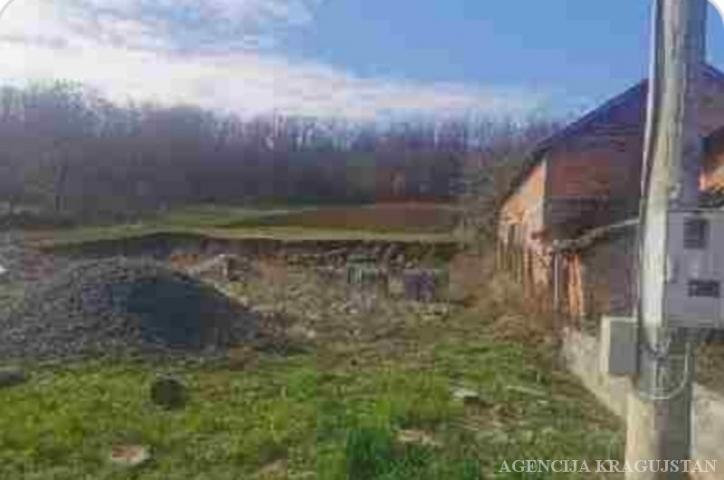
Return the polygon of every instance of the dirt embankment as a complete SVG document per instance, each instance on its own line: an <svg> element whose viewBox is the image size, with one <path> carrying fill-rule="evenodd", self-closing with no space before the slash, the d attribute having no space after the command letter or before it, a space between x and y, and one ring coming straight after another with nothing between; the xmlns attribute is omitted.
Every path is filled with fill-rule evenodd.
<svg viewBox="0 0 724 480"><path fill-rule="evenodd" d="M247 239L217 239L201 235L164 233L119 240L104 240L55 248L35 249L25 246L17 239L9 239L0 250L0 255L13 273L8 283L18 287L18 298L0 304L14 304L11 310L0 305L0 325L5 333L5 343L0 342L0 357L60 357L133 348L153 343L194 349L221 348L237 344L236 326L242 325L244 333L252 330L251 325L260 321L261 330L271 328L274 339L280 325L303 318L311 319L314 326L324 318L353 317L374 318L392 326L394 318L401 315L396 303L378 288L356 297L361 285L348 285L348 265L362 265L371 270L402 272L415 265L446 263L459 249L458 244L390 241L343 241ZM233 281L227 274L214 283L235 298L224 298L194 274L193 266L203 265L214 259L229 257L252 272ZM421 307L421 315L438 314L434 307ZM294 297L285 300L278 296L281 289ZM271 309L277 314L268 318L262 313ZM212 333L205 330L210 324ZM275 298L267 298L272 291Z"/></svg>
<svg viewBox="0 0 724 480"><path fill-rule="evenodd" d="M200 256L212 256L224 253L253 258L274 258L296 263L315 258L324 263L345 263L355 256L364 256L370 260L379 263L388 263L393 261L418 263L423 262L448 262L461 248L457 242L440 242L380 240L283 240L264 238L225 239L193 234L165 233L157 233L142 236L120 239L101 240L79 243L42 247L43 252L63 257L90 258L102 258L115 256L136 257L148 257L160 260L167 260L175 254L194 254Z"/></svg>

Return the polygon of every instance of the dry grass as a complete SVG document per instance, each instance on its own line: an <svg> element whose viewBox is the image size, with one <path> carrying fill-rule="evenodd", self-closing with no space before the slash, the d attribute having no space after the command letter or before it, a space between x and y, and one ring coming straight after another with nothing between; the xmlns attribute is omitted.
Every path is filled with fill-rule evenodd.
<svg viewBox="0 0 724 480"><path fill-rule="evenodd" d="M709 388L721 394L724 394L724 378L722 378L722 372L724 368L724 343L719 335L719 338L701 346L696 353L696 365L695 369L696 381Z"/></svg>
<svg viewBox="0 0 724 480"><path fill-rule="evenodd" d="M492 336L498 340L506 342L514 342L528 345L557 347L559 343L559 334L561 326L556 316L541 292L526 291L513 279L507 274L496 269L494 256L465 253L455 257L450 264L450 272L454 299L461 302L476 311L483 312L492 320L490 326Z"/></svg>

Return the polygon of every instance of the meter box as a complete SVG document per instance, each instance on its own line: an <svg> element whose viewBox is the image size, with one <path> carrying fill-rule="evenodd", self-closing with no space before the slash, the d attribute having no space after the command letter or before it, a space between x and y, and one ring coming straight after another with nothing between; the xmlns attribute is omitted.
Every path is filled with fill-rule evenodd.
<svg viewBox="0 0 724 480"><path fill-rule="evenodd" d="M634 317L613 317L603 316L601 323L601 331L599 347L600 372L615 376L629 376L637 373L639 345L638 340L638 323Z"/></svg>
<svg viewBox="0 0 724 480"><path fill-rule="evenodd" d="M724 211L712 210L692 210L688 211L670 211L668 221L666 281L664 304L664 316L669 325L678 327L719 329L724 328Z"/></svg>

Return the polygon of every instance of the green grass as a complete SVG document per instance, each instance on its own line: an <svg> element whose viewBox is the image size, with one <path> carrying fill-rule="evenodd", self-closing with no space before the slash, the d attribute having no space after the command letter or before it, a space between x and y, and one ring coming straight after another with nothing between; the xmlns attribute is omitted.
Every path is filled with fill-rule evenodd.
<svg viewBox="0 0 724 480"><path fill-rule="evenodd" d="M167 228L222 228L252 219L280 215L286 215L294 212L316 208L308 206L274 206L240 207L208 204L204 205L190 206L173 210L147 219L146 223Z"/></svg>
<svg viewBox="0 0 724 480"><path fill-rule="evenodd" d="M486 322L479 313L469 312L437 325L413 327L400 333L401 345L393 351L382 351L375 345L322 345L317 351L284 358L262 354L243 368L233 363L201 364L152 364L134 361L34 368L30 383L0 391L0 479L180 479L313 478L323 480L405 480L516 478L582 478L495 473L503 460L536 458L620 459L622 438L620 426L570 375L553 369L546 353L517 344L497 342L485 333ZM148 399L149 382L158 373L178 374L190 387L190 402L183 410L168 412L152 405ZM111 466L106 459L109 448L118 442L149 445L154 460L135 471ZM480 392L480 402L465 406L449 394L458 385ZM424 432L439 445L398 442L400 431Z"/></svg>
<svg viewBox="0 0 724 480"><path fill-rule="evenodd" d="M402 204L386 204L332 207L296 210L288 212L276 212L272 214L245 218L236 224L230 223L227 228L252 227L298 227L328 230L362 231L384 233L417 233L421 234L448 233L454 229L460 219L460 210L458 206L450 204L400 203Z"/></svg>
<svg viewBox="0 0 724 480"><path fill-rule="evenodd" d="M129 224L91 226L31 232L26 235L28 242L46 247L80 244L99 241L132 239L160 233L201 235L222 239L270 239L288 241L378 240L387 241L438 243L454 241L455 237L448 229L432 228L421 228L415 225L396 224L400 214L378 225L370 220L376 218L374 207L367 206L347 207L247 208L209 205L185 208ZM451 208L440 205L440 211L447 212ZM443 213L447 220L453 214ZM339 219L339 212L346 212ZM421 207L409 207L416 211ZM393 207L396 211L404 207Z"/></svg>
<svg viewBox="0 0 724 480"><path fill-rule="evenodd" d="M208 205L200 205L176 209L169 212L148 217L137 222L108 225L93 225L29 233L28 238L51 244L58 243L79 243L110 239L122 239L140 237L160 233L198 233L221 228L257 217L262 217L275 214L288 213L291 209L254 208Z"/></svg>

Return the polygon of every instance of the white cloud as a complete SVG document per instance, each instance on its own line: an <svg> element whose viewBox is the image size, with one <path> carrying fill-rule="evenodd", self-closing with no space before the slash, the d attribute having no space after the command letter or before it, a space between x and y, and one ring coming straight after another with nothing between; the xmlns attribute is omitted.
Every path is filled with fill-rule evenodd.
<svg viewBox="0 0 724 480"><path fill-rule="evenodd" d="M710 0L710 1L716 9L722 18L723 22L724 20L724 0Z"/></svg>
<svg viewBox="0 0 724 480"><path fill-rule="evenodd" d="M296 114L372 118L384 115L488 113L524 114L543 100L527 92L449 84L432 84L383 78L364 78L315 62L293 62L270 50L251 47L258 44L271 45L280 25L290 28L311 23L315 0L69 0L63 2L44 0L22 0L8 10L0 22L0 53L6 78L17 80L60 78L74 80L93 86L115 99L151 100L164 103L194 103L208 108L254 114L275 111ZM239 41L226 41L223 34L241 28L250 33ZM211 31L204 26L212 18L218 23ZM201 40L215 35L216 40L207 42Z"/></svg>

